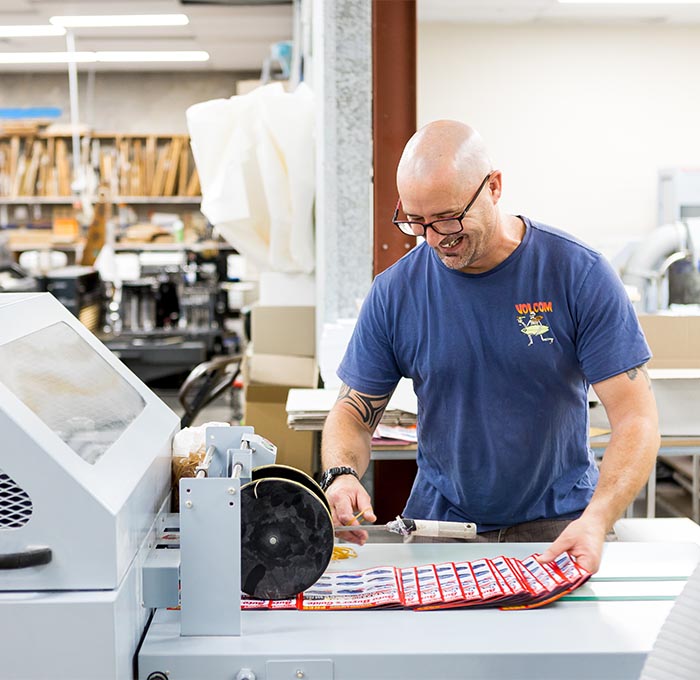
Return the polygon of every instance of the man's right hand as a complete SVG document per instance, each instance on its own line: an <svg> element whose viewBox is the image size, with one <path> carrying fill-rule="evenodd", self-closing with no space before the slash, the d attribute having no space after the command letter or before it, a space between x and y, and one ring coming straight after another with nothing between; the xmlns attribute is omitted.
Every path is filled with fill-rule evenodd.
<svg viewBox="0 0 700 680"><path fill-rule="evenodd" d="M359 525L359 521L354 517L364 510L362 517L366 522L372 523L377 520L372 508L370 496L360 482L353 475L343 475L336 478L325 492L331 508L334 525ZM342 531L342 539L362 546L366 541L368 536L366 531L359 530L357 531Z"/></svg>

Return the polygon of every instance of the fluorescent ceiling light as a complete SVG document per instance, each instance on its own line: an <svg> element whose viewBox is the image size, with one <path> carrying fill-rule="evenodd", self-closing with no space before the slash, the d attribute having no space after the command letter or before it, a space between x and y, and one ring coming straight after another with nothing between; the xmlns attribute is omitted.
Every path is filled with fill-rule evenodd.
<svg viewBox="0 0 700 680"><path fill-rule="evenodd" d="M561 4L595 4L599 5L603 4L610 5L618 4L633 5L647 5L651 4L656 5L693 5L700 4L700 0L557 0Z"/></svg>
<svg viewBox="0 0 700 680"><path fill-rule="evenodd" d="M31 37L60 36L65 35L66 31L65 27L46 24L41 25L10 25L0 26L0 37L4 38L17 37Z"/></svg>
<svg viewBox="0 0 700 680"><path fill-rule="evenodd" d="M79 62L84 63L97 61L95 52L9 52L4 53L0 52L0 63L5 64L28 64L51 63L62 63Z"/></svg>
<svg viewBox="0 0 700 680"><path fill-rule="evenodd" d="M163 26L180 26L189 24L189 18L184 14L143 14L139 15L129 15L55 16L49 18L50 24L71 28L104 27Z"/></svg>
<svg viewBox="0 0 700 680"><path fill-rule="evenodd" d="M97 51L96 53L98 62L200 62L209 60L209 54L205 51L193 51Z"/></svg>
<svg viewBox="0 0 700 680"><path fill-rule="evenodd" d="M0 64L13 64L68 63L72 62L83 63L89 63L100 62L104 63L135 62L200 62L209 60L209 54L203 51L102 51L90 52L12 52L0 53Z"/></svg>

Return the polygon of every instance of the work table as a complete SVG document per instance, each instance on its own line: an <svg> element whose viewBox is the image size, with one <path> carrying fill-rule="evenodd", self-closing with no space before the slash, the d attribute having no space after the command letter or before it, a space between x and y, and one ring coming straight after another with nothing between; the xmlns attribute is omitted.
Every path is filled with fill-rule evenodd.
<svg viewBox="0 0 700 680"><path fill-rule="evenodd" d="M583 679L636 678L677 595L700 560L700 547L693 522L678 520L623 520L620 533L638 539L648 533L652 541L667 528L673 542L607 542L600 570L588 583L562 600L541 609L516 611L462 609L421 612L398 610L364 611L243 611L241 637L180 638L178 611L157 610L139 657L139 677L145 680L150 672L168 666L170 680L204 675L211 679L235 677L239 669L250 669L256 679L278 680L297 677L330 680L370 678L433 679L472 678L543 679ZM503 555L522 558L547 546L534 543L470 544L396 544L370 543L356 548L357 558L332 563L330 570L345 571L385 565L402 567Z"/></svg>

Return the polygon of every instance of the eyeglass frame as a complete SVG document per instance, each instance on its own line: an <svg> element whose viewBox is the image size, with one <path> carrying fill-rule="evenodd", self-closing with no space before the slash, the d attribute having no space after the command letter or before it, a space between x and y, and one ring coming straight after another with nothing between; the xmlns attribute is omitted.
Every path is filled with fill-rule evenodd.
<svg viewBox="0 0 700 680"><path fill-rule="evenodd" d="M399 197L392 220L392 223L405 235L419 237L425 236L428 228L432 228L437 234L444 236L461 233L464 229L462 222L467 213L476 201L485 186L493 175L495 171L491 171L484 179L479 186L474 195L460 215L455 217L440 218L428 223L424 223L410 220L397 220L401 203L401 199ZM444 233L434 226L436 223L455 220L459 222L460 226L460 230ZM416 234L410 226L411 233L407 233L399 226L400 224L413 225L418 225L423 228L422 233Z"/></svg>

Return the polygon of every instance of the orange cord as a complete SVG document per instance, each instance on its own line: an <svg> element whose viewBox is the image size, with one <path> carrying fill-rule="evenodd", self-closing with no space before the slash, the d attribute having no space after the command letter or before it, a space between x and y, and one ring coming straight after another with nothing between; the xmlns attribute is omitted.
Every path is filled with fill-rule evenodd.
<svg viewBox="0 0 700 680"><path fill-rule="evenodd" d="M334 546L331 560L337 560L348 559L357 557L357 553L353 548L346 546ZM356 514L351 521L346 524L346 526L350 525L353 521L358 520L364 515L364 513L372 508L368 507Z"/></svg>
<svg viewBox="0 0 700 680"><path fill-rule="evenodd" d="M354 516L350 522L347 522L345 526L347 526L351 525L353 521L358 520L362 517L363 517L364 513L371 509L371 507L368 507L363 510L362 510Z"/></svg>
<svg viewBox="0 0 700 680"><path fill-rule="evenodd" d="M353 548L346 546L334 546L331 560L337 560L348 559L357 557L357 553Z"/></svg>

